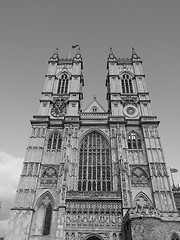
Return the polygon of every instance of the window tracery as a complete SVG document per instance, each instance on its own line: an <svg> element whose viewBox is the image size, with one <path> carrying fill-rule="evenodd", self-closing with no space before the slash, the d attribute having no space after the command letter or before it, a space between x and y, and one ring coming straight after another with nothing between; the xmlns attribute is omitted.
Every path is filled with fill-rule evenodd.
<svg viewBox="0 0 180 240"><path fill-rule="evenodd" d="M129 74L125 73L121 76L122 91L122 93L133 93L133 89L132 78Z"/></svg>
<svg viewBox="0 0 180 240"><path fill-rule="evenodd" d="M145 159L144 160L144 155L142 146L142 142L140 137L137 133L133 131L134 132L131 132L128 136L127 143L128 147L129 161L129 162L134 164L134 163L136 164L143 163Z"/></svg>
<svg viewBox="0 0 180 240"><path fill-rule="evenodd" d="M111 191L111 168L110 151L109 146L107 141L102 135L95 131L93 131L85 137L82 143L81 143L79 155L79 171L78 190L81 191Z"/></svg>
<svg viewBox="0 0 180 240"><path fill-rule="evenodd" d="M131 175L131 183L133 187L144 187L148 186L148 177L146 173L142 168L137 167L133 169Z"/></svg>
<svg viewBox="0 0 180 240"><path fill-rule="evenodd" d="M128 149L142 149L141 139L140 138L137 133L133 132L131 132L128 137Z"/></svg>
<svg viewBox="0 0 180 240"><path fill-rule="evenodd" d="M68 88L69 78L68 74L64 73L65 74L62 74L59 80L57 92L59 94L66 94L68 92Z"/></svg>
<svg viewBox="0 0 180 240"><path fill-rule="evenodd" d="M52 199L49 193L47 193L42 196L41 197L38 201L34 216L33 221L33 233L36 235L49 235L50 233L51 228L51 224L53 209L53 204Z"/></svg>
<svg viewBox="0 0 180 240"><path fill-rule="evenodd" d="M47 151L60 151L61 149L61 143L62 141L60 133L56 132L55 132L51 134L50 135L48 141L47 147Z"/></svg>
<svg viewBox="0 0 180 240"><path fill-rule="evenodd" d="M57 174L55 169L51 167L47 167L49 168L46 168L42 175L41 182L41 186L46 187L46 188L53 187L57 185Z"/></svg>

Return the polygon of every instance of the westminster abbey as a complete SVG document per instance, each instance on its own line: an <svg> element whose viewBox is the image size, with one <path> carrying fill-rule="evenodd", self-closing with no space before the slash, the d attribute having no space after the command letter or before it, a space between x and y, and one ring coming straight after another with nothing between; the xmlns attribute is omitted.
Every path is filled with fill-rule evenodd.
<svg viewBox="0 0 180 240"><path fill-rule="evenodd" d="M43 90L38 113L31 121L32 129L14 204L11 213L8 232L4 240L166 240L180 240L180 218L177 211L169 180L169 176L165 162L158 129L159 122L151 111L149 93L146 88L145 77L143 72L141 59L133 48L131 58L117 58L111 48L107 60L107 74L105 83L107 90L107 110L104 109L95 97L85 109L81 108L83 96L84 79L83 74L83 62L79 46L76 45L77 53L71 58L61 58L57 49L48 62L48 69Z"/></svg>

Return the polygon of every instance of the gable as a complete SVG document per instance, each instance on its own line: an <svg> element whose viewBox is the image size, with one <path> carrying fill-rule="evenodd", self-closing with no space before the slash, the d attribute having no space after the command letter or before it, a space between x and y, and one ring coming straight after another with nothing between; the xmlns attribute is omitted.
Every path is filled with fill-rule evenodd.
<svg viewBox="0 0 180 240"><path fill-rule="evenodd" d="M90 104L85 108L83 112L90 113L90 112L93 113L102 113L106 112L105 110L97 100L96 97L94 97Z"/></svg>

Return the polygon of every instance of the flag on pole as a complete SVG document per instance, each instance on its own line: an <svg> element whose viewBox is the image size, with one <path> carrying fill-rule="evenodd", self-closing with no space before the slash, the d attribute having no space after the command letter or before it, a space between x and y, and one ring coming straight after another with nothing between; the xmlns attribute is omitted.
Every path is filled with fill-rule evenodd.
<svg viewBox="0 0 180 240"><path fill-rule="evenodd" d="M170 168L170 172L173 173L177 173L178 171L178 169L172 168Z"/></svg>
<svg viewBox="0 0 180 240"><path fill-rule="evenodd" d="M79 45L73 45L72 47L73 49L77 47L79 47Z"/></svg>

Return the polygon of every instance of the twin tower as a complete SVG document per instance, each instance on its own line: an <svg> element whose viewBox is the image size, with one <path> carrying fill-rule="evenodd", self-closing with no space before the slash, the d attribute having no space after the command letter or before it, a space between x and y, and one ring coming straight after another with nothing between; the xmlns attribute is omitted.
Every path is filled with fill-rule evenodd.
<svg viewBox="0 0 180 240"><path fill-rule="evenodd" d="M83 67L83 62L79 47L73 58L60 58L57 49L48 62L48 69L43 90L38 113L31 121L32 129L15 200L11 213L8 232L4 240L166 240L180 240L180 218L176 208L170 184L169 177L158 132L159 121L152 114L150 104L149 94L146 87L141 60L133 48L131 58L117 58L111 48L107 61L107 74L106 81L108 110L106 111L95 98L83 111L81 107L83 96L84 77L82 73Z"/></svg>

